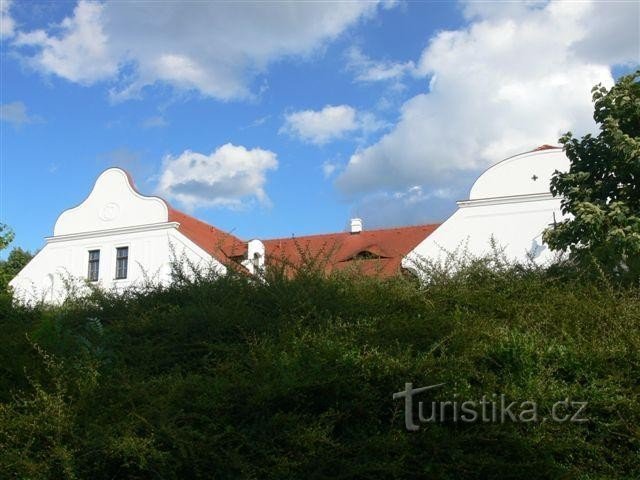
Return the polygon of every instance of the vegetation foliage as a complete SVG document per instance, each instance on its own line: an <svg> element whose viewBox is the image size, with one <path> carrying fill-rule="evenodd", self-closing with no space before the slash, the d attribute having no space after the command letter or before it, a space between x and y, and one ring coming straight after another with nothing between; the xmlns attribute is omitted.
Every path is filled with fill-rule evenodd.
<svg viewBox="0 0 640 480"><path fill-rule="evenodd" d="M0 477L37 479L332 478L355 479L608 478L639 478L640 467L640 287L623 286L561 267L546 271L530 266L514 266L495 259L464 262L454 271L430 271L427 285L407 278L373 279L352 273L324 275L317 264L302 266L292 278L282 270L270 269L260 281L240 274L179 276L171 286L147 286L120 296L95 290L90 297L70 298L62 307L14 305L5 293L0 298ZM408 433L404 426L402 403L391 398L407 381L419 386L444 382L444 386L425 395L423 400L477 399L500 392L514 400L538 401L543 413L564 398L587 401L587 423L455 423L449 419Z"/></svg>
<svg viewBox="0 0 640 480"><path fill-rule="evenodd" d="M9 283L26 265L33 257L33 256L30 252L26 251L19 247L16 247L11 250L6 260L0 260L0 291L6 291Z"/></svg>
<svg viewBox="0 0 640 480"><path fill-rule="evenodd" d="M6 248L13 240L15 236L14 232L12 231L10 227L5 224L0 223L0 251Z"/></svg>
<svg viewBox="0 0 640 480"><path fill-rule="evenodd" d="M7 292L9 283L33 257L31 253L18 247L14 247L5 260L0 260L0 292ZM9 245L13 242L15 235L12 229L5 224L0 223L0 251L7 249Z"/></svg>
<svg viewBox="0 0 640 480"><path fill-rule="evenodd" d="M562 209L571 216L546 232L545 239L551 247L560 250L570 250L574 258L580 261L596 257L604 267L622 277L640 278L640 69L634 73L623 77L609 90L599 84L593 88L594 118L601 131L596 137L589 134L580 139L574 138L570 132L564 135L560 140L571 163L570 171L564 173L556 172L551 183L551 189L554 194L562 197Z"/></svg>
<svg viewBox="0 0 640 480"><path fill-rule="evenodd" d="M63 306L21 306L12 301L5 284L28 260L29 254L16 248L0 266L0 478L39 479L291 479L489 479L640 479L640 285L637 280L640 254L640 195L639 184L640 72L622 79L613 89L594 88L595 119L601 126L601 135L577 140L569 134L562 138L572 169L553 178L552 192L563 196L563 209L573 217L549 230L544 238L556 249L570 249L573 261L547 268L506 263L498 251L487 259L448 258L445 265L421 264L423 284L408 276L386 279L364 277L355 270L327 275L321 258L302 255L303 266L276 264L257 279L235 272L220 276L177 261L171 286L148 282L121 295L93 288L88 296L71 293ZM407 381L417 386L445 384L425 395L424 401L478 400L484 395L503 394L510 400L536 402L544 417L556 402L567 399L587 402L586 423L459 423L450 418L409 433L404 427L404 405L391 398ZM0 224L0 251L12 242L12 232Z"/></svg>

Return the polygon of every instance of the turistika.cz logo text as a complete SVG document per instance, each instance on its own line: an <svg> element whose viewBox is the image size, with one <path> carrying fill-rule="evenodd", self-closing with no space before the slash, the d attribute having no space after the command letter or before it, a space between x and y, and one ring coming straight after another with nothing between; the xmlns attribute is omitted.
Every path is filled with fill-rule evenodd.
<svg viewBox="0 0 640 480"><path fill-rule="evenodd" d="M548 415L540 415L537 402L530 400L509 402L503 394L483 395L480 400L459 400L455 394L454 399L449 401L432 401L429 406L418 400L417 417L419 424L415 421L414 396L425 391L441 387L444 383L424 387L414 388L412 383L405 383L405 390L393 394L393 399L404 399L405 416L405 425L407 430L416 432L420 428L419 423L458 422L471 423L479 422L490 423L500 423L513 422L528 423L552 421L559 423L569 422L576 423L583 423L589 420L585 417L587 402L571 401L567 398L553 404Z"/></svg>

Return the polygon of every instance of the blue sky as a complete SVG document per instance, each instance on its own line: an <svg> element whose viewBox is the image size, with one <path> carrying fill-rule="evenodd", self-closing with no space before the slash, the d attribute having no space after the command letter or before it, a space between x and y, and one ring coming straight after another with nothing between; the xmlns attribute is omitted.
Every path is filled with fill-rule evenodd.
<svg viewBox="0 0 640 480"><path fill-rule="evenodd" d="M51 233L58 214L84 200L98 174L111 165L129 169L142 193L161 195L176 207L243 238L266 238L343 230L351 216L362 216L366 228L435 222L445 220L482 170L506 156L555 141L566 130L582 133L593 130L589 88L598 81L608 85L639 63L638 2L591 2L463 3L439 2L301 3L41 2L1 1L1 162L0 220L16 230L16 245L35 251Z"/></svg>

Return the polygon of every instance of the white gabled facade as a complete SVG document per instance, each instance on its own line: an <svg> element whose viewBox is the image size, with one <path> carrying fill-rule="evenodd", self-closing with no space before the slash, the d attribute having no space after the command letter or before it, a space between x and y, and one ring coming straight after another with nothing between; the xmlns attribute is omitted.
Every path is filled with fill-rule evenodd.
<svg viewBox="0 0 640 480"><path fill-rule="evenodd" d="M10 283L16 298L24 303L60 303L67 295L69 283L83 289L92 283L106 289L120 290L148 282L167 284L171 279L171 262L176 259L188 266L223 273L230 267L249 274L261 274L270 257L297 263L299 251L296 239L254 240L245 242L212 226L174 209L160 198L141 195L126 172L118 168L110 168L99 176L90 194L81 204L62 213L57 220L53 234L42 249ZM480 256L492 253L492 237L508 260L524 261L530 258L543 264L555 257L542 241L542 232L556 220L561 220L560 200L552 196L549 190L551 176L557 170L566 171L570 164L563 151L556 147L543 146L535 150L506 159L485 171L472 186L468 200L459 201L457 211L442 224L364 232L361 219L352 219L350 233L317 235L299 238L313 254L322 252L331 237L339 245L354 251L336 259L336 265L343 266L362 252L378 252L377 262L390 264L385 275L398 274L401 266L421 276L420 264L426 259L442 263L454 252ZM117 273L117 249L126 249L126 279ZM98 275L95 283L90 276L90 252L99 251ZM372 269L370 274L381 274L380 270Z"/></svg>
<svg viewBox="0 0 640 480"><path fill-rule="evenodd" d="M555 170L566 171L569 167L569 161L561 148L544 146L535 150L511 157L496 164L484 172L472 186L468 200L457 202L458 208L455 213L409 253L402 261L404 267L419 272L419 266L425 260L443 262L452 253L480 256L492 253L491 239L493 238L508 260L523 261L533 259L536 263L543 264L553 259L554 255L541 239L543 231L562 217L559 198L554 198L550 191L550 180Z"/></svg>
<svg viewBox="0 0 640 480"><path fill-rule="evenodd" d="M95 283L106 289L119 289L141 284L147 280L162 283L170 281L172 256L185 259L190 263L205 268L212 267L222 273L227 269L224 265L179 231L180 222L170 221L170 207L160 198L143 196L135 190L133 183L125 171L111 167L99 176L89 196L79 205L62 213L55 224L53 236L47 238L45 245L17 276L10 283L16 298L28 304L42 300L51 303L59 303L66 297L68 280L82 288L87 282L90 251L99 250L98 279ZM128 247L127 270L126 278L116 279L116 248Z"/></svg>

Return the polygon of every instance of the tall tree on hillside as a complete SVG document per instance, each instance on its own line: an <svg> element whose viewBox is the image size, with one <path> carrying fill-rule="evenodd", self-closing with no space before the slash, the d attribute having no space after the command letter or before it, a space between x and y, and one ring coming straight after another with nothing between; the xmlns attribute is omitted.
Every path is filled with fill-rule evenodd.
<svg viewBox="0 0 640 480"><path fill-rule="evenodd" d="M594 106L594 118L601 132L595 137L590 134L578 139L567 133L559 140L564 146L564 150L570 161L570 170L565 173L556 172L551 181L551 190L554 196L562 196L562 211L570 216L545 232L545 240L554 250L567 250L578 260L594 256L608 269L616 274L640 276L640 69L634 73L623 77L609 90L600 84L591 89Z"/></svg>

